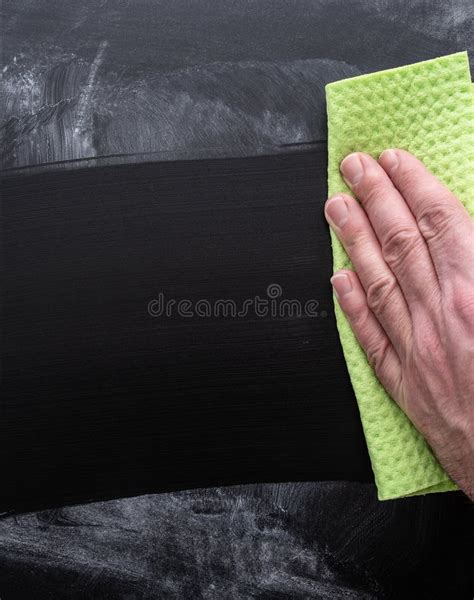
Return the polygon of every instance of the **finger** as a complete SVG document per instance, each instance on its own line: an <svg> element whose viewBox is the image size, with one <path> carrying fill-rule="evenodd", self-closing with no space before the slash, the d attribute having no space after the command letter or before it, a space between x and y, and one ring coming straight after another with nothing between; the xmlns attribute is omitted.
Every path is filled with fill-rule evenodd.
<svg viewBox="0 0 474 600"><path fill-rule="evenodd" d="M383 257L396 277L410 308L416 304L425 306L428 299L435 298L439 287L436 273L425 241L419 230L417 223L407 204L382 167L369 155L362 153L352 153L341 162L341 172L363 206L367 214L382 248Z"/></svg>
<svg viewBox="0 0 474 600"><path fill-rule="evenodd" d="M396 279L382 256L381 248L370 223L363 209L355 199L346 194L341 194L328 200L325 207L325 214L333 229L343 244L352 262L367 296L367 304L386 332L399 354L403 354L403 349L407 346L408 338L412 329L410 313L404 297Z"/></svg>
<svg viewBox="0 0 474 600"><path fill-rule="evenodd" d="M378 378L384 387L393 398L397 400L401 379L401 364L398 356L386 333L373 313L369 309L365 292L355 272L345 270L336 273L331 279L340 307L347 317L353 331L366 354L369 362L373 368Z"/></svg>
<svg viewBox="0 0 474 600"><path fill-rule="evenodd" d="M472 278L473 243L474 229L471 218L462 204L420 161L406 151L397 149L385 151L380 157L379 162L386 171L397 188L403 196L415 217L420 231L427 242L429 249L441 286L455 273L459 273Z"/></svg>

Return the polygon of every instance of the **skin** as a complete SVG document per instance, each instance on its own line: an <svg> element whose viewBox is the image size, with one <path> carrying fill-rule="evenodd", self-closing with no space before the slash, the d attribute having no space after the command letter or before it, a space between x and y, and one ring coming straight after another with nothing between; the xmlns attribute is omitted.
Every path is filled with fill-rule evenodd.
<svg viewBox="0 0 474 600"><path fill-rule="evenodd" d="M465 493L474 501L474 223L460 201L413 156L405 150L384 150L378 161L363 153L352 153L341 162L341 173L358 200L343 192L327 200L325 207L326 218L344 246L356 271L342 270L334 274L331 280L338 301L377 375L384 387L426 439L446 471Z"/></svg>

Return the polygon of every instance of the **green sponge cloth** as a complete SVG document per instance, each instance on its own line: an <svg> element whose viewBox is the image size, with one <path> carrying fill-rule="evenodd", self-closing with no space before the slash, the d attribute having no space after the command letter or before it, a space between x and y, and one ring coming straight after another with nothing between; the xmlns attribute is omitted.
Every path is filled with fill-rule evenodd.
<svg viewBox="0 0 474 600"><path fill-rule="evenodd" d="M329 195L344 191L350 193L340 174L339 165L345 156L354 151L363 151L377 158L386 148L403 148L414 154L459 197L474 216L474 200L471 196L473 187L474 145L474 106L467 52L451 55L411 65L331 83L326 88L328 115L328 179ZM344 354L357 400L380 500L457 489L437 461L424 439L385 391L377 379L340 308L336 303L336 318ZM334 264L334 270L351 267L350 260L335 235L331 232Z"/></svg>

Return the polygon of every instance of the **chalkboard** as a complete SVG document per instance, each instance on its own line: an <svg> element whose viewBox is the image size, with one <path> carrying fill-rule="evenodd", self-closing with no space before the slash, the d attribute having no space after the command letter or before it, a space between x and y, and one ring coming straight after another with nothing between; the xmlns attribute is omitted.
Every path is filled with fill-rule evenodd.
<svg viewBox="0 0 474 600"><path fill-rule="evenodd" d="M308 160L326 138L324 86L328 81L472 48L473 9L469 0L354 1L336 0L184 1L22 0L3 4L2 164L17 187L49 174L166 162L244 159L278 156ZM241 486L136 497L0 519L0 596L10 598L327 598L470 597L469 506L457 493L378 504L372 484L316 482ZM288 243L288 256L298 256L301 263L280 263L279 278L271 280L288 293L295 284L305 298L330 270L330 255L321 255L319 275L312 273L303 286L302 273L311 273L316 245L322 253L324 236L317 242L308 239L324 199L320 193L311 212L293 210L291 223L301 223ZM311 387L309 363L314 348L307 343L291 365ZM294 372L278 373L279 386L294 384ZM314 320L318 327L331 325L330 309L326 319ZM249 214L256 215L258 207L249 206ZM292 207L281 203L282 215ZM300 221L309 216L306 230ZM243 258L243 247L234 256Z"/></svg>

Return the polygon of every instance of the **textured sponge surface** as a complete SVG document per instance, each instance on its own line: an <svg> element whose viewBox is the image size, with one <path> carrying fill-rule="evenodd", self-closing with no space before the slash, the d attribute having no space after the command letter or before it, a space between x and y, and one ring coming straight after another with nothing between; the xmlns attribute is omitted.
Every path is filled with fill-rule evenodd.
<svg viewBox="0 0 474 600"><path fill-rule="evenodd" d="M328 114L328 179L329 195L344 191L350 193L340 174L339 164L346 155L354 151L363 151L377 158L386 148L403 148L414 154L459 197L470 212L474 216L473 181L474 151L474 105L467 53L459 53L428 61L332 83L326 87ZM358 403L380 500L456 489L455 485L440 466L424 439L379 383L344 315L336 303L336 317L343 350ZM333 251L334 269L351 268L350 260L335 235L331 233Z"/></svg>

